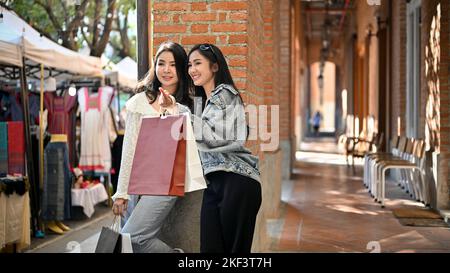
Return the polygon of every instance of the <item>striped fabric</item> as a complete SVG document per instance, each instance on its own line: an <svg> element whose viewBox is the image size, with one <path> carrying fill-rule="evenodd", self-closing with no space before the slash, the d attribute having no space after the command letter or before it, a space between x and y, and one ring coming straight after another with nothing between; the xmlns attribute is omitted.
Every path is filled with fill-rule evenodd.
<svg viewBox="0 0 450 273"><path fill-rule="evenodd" d="M20 174L25 175L24 169L25 165L25 150L24 135L24 131L23 122L8 122L8 174Z"/></svg>
<svg viewBox="0 0 450 273"><path fill-rule="evenodd" d="M0 122L0 173L8 173L8 134L7 123L5 122Z"/></svg>
<svg viewBox="0 0 450 273"><path fill-rule="evenodd" d="M66 143L58 142L51 142L46 147L44 153L44 181L42 199L41 216L43 220L60 220L58 221L66 220L71 218L71 186L72 178L69 167L68 150Z"/></svg>

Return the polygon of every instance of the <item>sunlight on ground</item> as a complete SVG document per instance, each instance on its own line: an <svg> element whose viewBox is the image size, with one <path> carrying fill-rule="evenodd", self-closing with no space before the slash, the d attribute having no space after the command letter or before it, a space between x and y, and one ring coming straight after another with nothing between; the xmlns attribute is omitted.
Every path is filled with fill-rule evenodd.
<svg viewBox="0 0 450 273"><path fill-rule="evenodd" d="M398 199L386 198L385 202L387 203L387 206L394 207L402 207L404 206L421 208L425 208L425 205L422 204L414 200L402 199ZM406 196L402 198L408 198L410 197ZM403 191L402 194L403 196Z"/></svg>
<svg viewBox="0 0 450 273"><path fill-rule="evenodd" d="M352 213L362 215L371 215L375 216L379 214L373 211L361 210L354 207L343 205L327 205L326 207L330 209L347 213Z"/></svg>
<svg viewBox="0 0 450 273"><path fill-rule="evenodd" d="M348 176L344 174L338 174L340 175L332 174L327 174L311 172L310 170L297 169L293 171L293 174L300 175L301 175L323 179L334 179L341 180L345 179L346 180L361 181L363 180L362 173L359 177L358 175L352 176Z"/></svg>
<svg viewBox="0 0 450 273"><path fill-rule="evenodd" d="M346 160L344 155L340 154L316 153L318 152L305 152L300 151L296 152L296 160L298 161L312 163L324 164L339 165L347 165ZM363 164L363 160L361 160L355 159L355 166L362 166Z"/></svg>
<svg viewBox="0 0 450 273"><path fill-rule="evenodd" d="M413 230L415 231L410 231L394 235L390 237L385 238L379 241L382 247L381 251L384 252L412 253L418 252L417 246L420 245L420 249L423 250L437 248L434 242L426 238L417 231Z"/></svg>
<svg viewBox="0 0 450 273"><path fill-rule="evenodd" d="M342 195L343 193L339 191L335 191L332 190L324 192L327 194L334 195Z"/></svg>

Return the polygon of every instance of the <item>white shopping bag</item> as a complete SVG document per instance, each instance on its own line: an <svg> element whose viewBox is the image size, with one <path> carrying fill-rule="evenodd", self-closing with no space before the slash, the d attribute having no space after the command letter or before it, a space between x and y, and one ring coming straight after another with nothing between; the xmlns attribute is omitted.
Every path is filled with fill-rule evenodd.
<svg viewBox="0 0 450 273"><path fill-rule="evenodd" d="M201 190L207 188L206 182L203 174L203 170L199 155L198 150L197 144L195 139L192 125L190 115L186 114L187 118L186 139L186 168L185 191L186 193Z"/></svg>
<svg viewBox="0 0 450 273"><path fill-rule="evenodd" d="M129 233L121 233L122 243L122 253L133 253L132 245L131 241L131 237Z"/></svg>

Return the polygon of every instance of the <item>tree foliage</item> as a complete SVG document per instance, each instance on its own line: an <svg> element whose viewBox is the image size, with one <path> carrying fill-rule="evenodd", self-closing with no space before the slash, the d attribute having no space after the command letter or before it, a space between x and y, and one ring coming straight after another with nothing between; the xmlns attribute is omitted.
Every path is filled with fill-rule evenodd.
<svg viewBox="0 0 450 273"><path fill-rule="evenodd" d="M134 0L13 0L5 2L7 6L12 9L32 26L44 35L54 41L72 50L78 51L81 47L88 46L90 51L90 55L100 57L104 52L109 43L114 50L113 55L122 58L129 56L135 59L135 36L129 37L129 28L128 15L136 9L136 5Z"/></svg>

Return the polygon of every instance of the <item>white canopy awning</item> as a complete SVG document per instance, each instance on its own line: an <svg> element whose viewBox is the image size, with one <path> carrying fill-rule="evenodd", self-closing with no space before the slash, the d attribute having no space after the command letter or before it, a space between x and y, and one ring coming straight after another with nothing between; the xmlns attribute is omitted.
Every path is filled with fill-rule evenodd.
<svg viewBox="0 0 450 273"><path fill-rule="evenodd" d="M101 59L96 57L86 56L74 51L68 49L61 46L42 35L11 11L3 10L3 23L0 23L0 63L18 66L22 66L22 55L27 59L39 64L43 64L47 67L61 70L80 75L96 77L102 76L102 66Z"/></svg>
<svg viewBox="0 0 450 273"><path fill-rule="evenodd" d="M131 89L135 88L137 84L137 64L134 60L129 57L123 58L123 60L116 64L111 64L113 63L108 64L109 70L105 71L105 75L108 77L117 77L118 84L123 87Z"/></svg>
<svg viewBox="0 0 450 273"><path fill-rule="evenodd" d="M3 63L20 67L22 66L22 53L21 49L18 45L0 40L0 63ZM0 31L1 33L1 28Z"/></svg>
<svg viewBox="0 0 450 273"><path fill-rule="evenodd" d="M117 70L119 74L119 84L129 87L134 89L136 87L138 78L137 71L137 64L134 60L129 57L126 57L118 63L116 65Z"/></svg>

